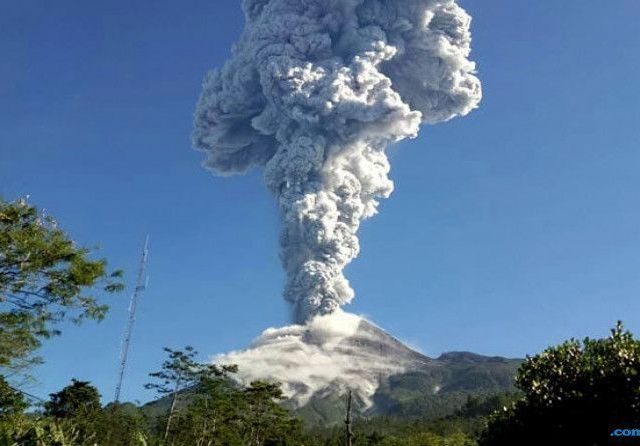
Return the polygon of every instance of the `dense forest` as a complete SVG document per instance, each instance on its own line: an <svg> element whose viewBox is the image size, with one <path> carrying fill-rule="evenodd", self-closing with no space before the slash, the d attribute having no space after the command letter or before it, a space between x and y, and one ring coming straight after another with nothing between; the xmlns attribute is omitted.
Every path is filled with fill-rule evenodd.
<svg viewBox="0 0 640 446"><path fill-rule="evenodd" d="M445 414L411 412L398 416L369 416L355 412L353 423L322 425L308 422L287 404L279 383L258 381L243 385L235 378L239 368L234 364L218 365L197 362L197 352L190 346L177 350L165 348L166 360L150 373L147 388L155 391L163 404L136 405L129 403L102 404L99 392L90 382L74 380L42 402L20 388L19 378L27 376L32 368L43 361L37 354L42 341L57 336L59 322L69 319L78 323L105 318L108 308L92 296L96 289L110 294L123 290L122 271L110 271L104 259L93 260L93 253L73 242L52 217L44 215L24 199L11 202L0 201L0 446L19 445L59 446L120 445L243 445L250 446L287 445L332 446L336 445L485 446L549 444L549 437L564 444L607 445L613 434L640 422L640 342L618 322L608 338L577 340L573 339L522 361L515 376L514 392L471 396Z"/></svg>

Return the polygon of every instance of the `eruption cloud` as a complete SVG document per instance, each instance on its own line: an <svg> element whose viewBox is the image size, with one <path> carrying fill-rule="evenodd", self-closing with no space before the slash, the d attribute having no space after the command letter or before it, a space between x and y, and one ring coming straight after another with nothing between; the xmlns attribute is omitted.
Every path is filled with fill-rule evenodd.
<svg viewBox="0 0 640 446"><path fill-rule="evenodd" d="M220 69L207 74L195 115L194 146L206 153L205 166L220 175L239 174L254 166L263 166L265 183L276 198L282 215L281 260L286 273L285 299L291 303L294 322L303 324L315 316L333 313L355 296L342 271L359 253L357 230L362 220L376 214L379 199L388 197L393 189L385 149L394 142L417 135L421 123L437 123L470 112L481 100L481 87L470 57L470 16L452 0L242 0L246 25L231 59Z"/></svg>
<svg viewBox="0 0 640 446"><path fill-rule="evenodd" d="M313 396L328 396L334 391L341 395L347 390L352 390L366 409L372 405L372 397L378 387L380 378L404 372L410 363L392 356L385 355L375 348L362 348L367 344L375 345L378 340L372 333L362 329L362 325L371 323L356 315L338 309L330 314L316 316L303 325L293 325L265 330L247 349L215 356L212 362L220 364L235 364L239 366L238 380L246 385L255 380L269 381L277 378L281 382L283 392L296 407L305 406Z"/></svg>

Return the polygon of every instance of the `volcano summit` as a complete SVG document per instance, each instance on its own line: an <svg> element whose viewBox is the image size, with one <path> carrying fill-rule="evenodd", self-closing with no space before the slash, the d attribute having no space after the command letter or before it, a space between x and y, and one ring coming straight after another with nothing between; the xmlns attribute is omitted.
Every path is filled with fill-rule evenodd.
<svg viewBox="0 0 640 446"><path fill-rule="evenodd" d="M316 316L306 324L268 329L261 334L248 349L216 357L216 362L239 364L239 378L245 383L255 380L280 381L291 406L313 421L336 422L341 415L339 398L348 389L354 392L360 413L394 414L401 412L415 415L444 414L462 404L468 395L513 390L513 378L520 360L483 356L465 352L451 352L434 359L417 352L364 318L339 310L329 315Z"/></svg>

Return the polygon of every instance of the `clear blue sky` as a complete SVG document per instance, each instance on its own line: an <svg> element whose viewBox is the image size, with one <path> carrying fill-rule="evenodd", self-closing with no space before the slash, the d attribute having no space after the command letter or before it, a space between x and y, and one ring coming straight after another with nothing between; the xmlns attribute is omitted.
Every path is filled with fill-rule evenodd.
<svg viewBox="0 0 640 446"><path fill-rule="evenodd" d="M361 229L362 254L346 271L358 295L348 310L363 314L431 356L450 350L469 350L485 354L523 356L570 337L603 336L618 318L640 334L640 85L640 39L637 32L640 4L637 0L593 1L553 1L467 0L462 3L474 17L474 55L485 90L481 108L466 118L424 129L420 137L390 150L396 190L377 217L366 222ZM199 167L201 155L190 148L191 117L205 70L223 63L243 24L238 1L115 1L107 2L26 0L6 3L0 16L0 194L9 199L30 193L32 202L50 211L77 240L89 246L98 244L113 266L127 269L128 292L108 299L113 311L104 323L64 327L63 336L47 342L41 352L47 362L36 373L40 383L29 390L42 396L63 386L72 377L94 381L108 401L115 386L121 334L144 234L151 233L150 284L140 303L123 397L145 401L153 396L142 388L147 373L156 369L162 360L162 347L192 344L205 355L244 347L264 328L288 322L280 294L283 277L277 257L278 215L273 201L261 183L259 171L243 177L216 178Z"/></svg>

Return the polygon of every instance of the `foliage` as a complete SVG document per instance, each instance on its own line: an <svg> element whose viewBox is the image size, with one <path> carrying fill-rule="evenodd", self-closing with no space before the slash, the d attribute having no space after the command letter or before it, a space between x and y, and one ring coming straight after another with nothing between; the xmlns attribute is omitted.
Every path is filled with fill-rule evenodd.
<svg viewBox="0 0 640 446"><path fill-rule="evenodd" d="M515 385L525 394L521 399L493 416L481 440L481 445L544 444L553 438L558 444L593 445L607 444L611 427L617 423L640 422L640 342L618 322L608 338L594 340L587 338L582 342L572 339L558 346L550 348L536 356L527 358L518 371Z"/></svg>
<svg viewBox="0 0 640 446"><path fill-rule="evenodd" d="M92 391L87 391L88 385L83 385L79 392L76 387L69 391L70 386L53 395L66 395L55 400L72 400L72 403L61 403L56 417L50 414L23 414L15 413L10 416L0 418L0 446L93 446L97 445L112 446L147 446L149 435L145 420L138 408L132 404L110 404L103 408L94 404L94 396ZM69 397L70 392L74 397Z"/></svg>
<svg viewBox="0 0 640 446"><path fill-rule="evenodd" d="M0 419L4 419L22 413L28 407L28 403L25 400L22 394L11 387L6 380L4 376L0 375Z"/></svg>
<svg viewBox="0 0 640 446"><path fill-rule="evenodd" d="M376 417L366 420L362 420L356 423L353 430L355 435L354 446L446 446L474 446L476 443L474 435L466 431L467 426L463 420L451 418L433 420L380 417ZM344 446L344 426L337 426L332 429L316 428L307 434L307 445L312 446Z"/></svg>
<svg viewBox="0 0 640 446"><path fill-rule="evenodd" d="M201 367L195 360L197 353L191 346L186 346L184 350L175 350L165 347L164 351L168 354L169 358L163 362L161 370L148 374L157 381L146 384L145 388L155 390L160 396L169 394L171 397L171 402L165 423L163 438L166 442L172 427L172 423L176 412L179 395L182 391L191 387L197 382Z"/></svg>
<svg viewBox="0 0 640 446"><path fill-rule="evenodd" d="M251 446L286 445L304 445L301 421L294 417L276 402L283 397L279 384L260 382L253 382L247 388L238 387L223 374L214 379L208 378L206 383L200 383L191 401L181 412L174 426L171 430L170 442L176 446L225 445Z"/></svg>
<svg viewBox="0 0 640 446"><path fill-rule="evenodd" d="M108 308L98 302L88 291L99 285L106 293L122 290L121 272L107 273L105 259L91 260L88 249L77 247L67 234L57 227L56 221L51 217L43 214L24 200L10 202L0 201L0 367L20 367L30 363L29 356L40 344L40 340L58 334L55 324L69 317L76 323L89 319L102 320Z"/></svg>
<svg viewBox="0 0 640 446"><path fill-rule="evenodd" d="M513 379L521 361L516 359L484 357L465 352L450 352L441 356L425 369L409 371L392 376L378 388L374 397L376 415L402 416L410 418L421 417L428 414L435 418L445 416L452 413L463 405L469 395L481 396L494 393L515 391Z"/></svg>
<svg viewBox="0 0 640 446"><path fill-rule="evenodd" d="M51 419L43 419L29 420L23 419L22 422L12 424L11 426L2 426L0 433L0 445L6 446L76 446L78 438L76 431L72 426L67 426L67 433L60 424Z"/></svg>
<svg viewBox="0 0 640 446"><path fill-rule="evenodd" d="M55 446L223 446L342 446L344 442L344 427L340 425L304 431L302 422L281 405L282 392L278 383L254 382L247 386L240 385L232 378L238 367L203 364L193 361L188 373L195 376L193 387L182 393L182 404L176 407L168 438L164 440L164 427L154 431L152 421L144 417L141 409L130 403L118 404L112 403L100 408L97 391L89 383L75 380L67 387L53 394L44 414L39 416L19 414L4 422L0 419L0 445ZM468 398L466 404L453 415L438 419L416 418L378 417L368 419L356 419L354 426L355 439L354 446L472 446L485 419L486 414L512 399L512 395L488 395Z"/></svg>
<svg viewBox="0 0 640 446"><path fill-rule="evenodd" d="M236 386L228 378L228 374L237 371L237 367L233 366L218 367L214 365L205 365L200 372L196 390L191 396L191 401L186 408L185 412L179 417L172 433L172 441L178 444L200 445L209 444L214 445L219 443L230 444L238 443L239 439L233 429L239 421L238 411L239 405Z"/></svg>
<svg viewBox="0 0 640 446"><path fill-rule="evenodd" d="M96 437L100 439L99 444L109 445L146 446L147 441L150 437L149 431L146 420L138 407L131 403L110 403L102 410L96 426Z"/></svg>
<svg viewBox="0 0 640 446"><path fill-rule="evenodd" d="M161 371L150 374L156 381L145 386L169 397L170 403L164 422L164 432L158 432L164 441L176 445L235 445L252 446L298 444L292 441L300 438L302 424L276 402L283 398L279 383L253 382L247 387L240 386L229 377L238 370L236 366L198 363L195 359L197 352L188 346L183 350L164 349L170 356L163 364ZM177 403L180 396L186 397L181 405Z"/></svg>
<svg viewBox="0 0 640 446"><path fill-rule="evenodd" d="M276 401L281 400L283 396L279 383L272 383L257 381L251 383L249 387L241 390L241 419L243 426L242 431L243 444L250 446L260 446L266 444L293 444L288 442L286 438L296 438L301 431L301 424L299 420L291 417L285 409L278 405Z"/></svg>
<svg viewBox="0 0 640 446"><path fill-rule="evenodd" d="M187 346L184 350L174 350L165 347L164 350L169 356L163 363L160 371L148 374L157 381L145 384L145 388L154 390L161 396L168 394L174 394L185 388L192 386L195 382L197 378L198 363L194 360L198 353L191 346Z"/></svg>
<svg viewBox="0 0 640 446"><path fill-rule="evenodd" d="M55 418L89 417L101 409L100 396L97 389L88 382L72 379L72 383L60 391L50 395L51 398L49 402L45 403L45 415L51 416Z"/></svg>
<svg viewBox="0 0 640 446"><path fill-rule="evenodd" d="M50 395L50 400L44 404L44 415L54 420L61 429L78 442L85 442L89 444L98 437L97 427L102 417L102 410L99 391L88 382L72 379L71 384L59 391Z"/></svg>
<svg viewBox="0 0 640 446"><path fill-rule="evenodd" d="M353 429L355 436L354 446L443 446L469 446L476 445L476 441L485 425L487 416L503 405L516 399L517 395L509 393L469 396L466 403L458 410L454 414L439 418L421 417L387 416L378 416L370 418L356 419ZM336 425L331 428L314 427L309 430L307 438L307 444L317 446L344 446L344 425Z"/></svg>
<svg viewBox="0 0 640 446"><path fill-rule="evenodd" d="M87 420L90 424L91 429L87 429L87 422L83 423L81 419L56 419L49 417L40 417L34 418L25 416L14 419L10 422L0 422L0 446L94 446L98 445L111 446L148 446L146 432L142 426L135 429L128 430L121 423L121 419L105 412L100 416Z"/></svg>

